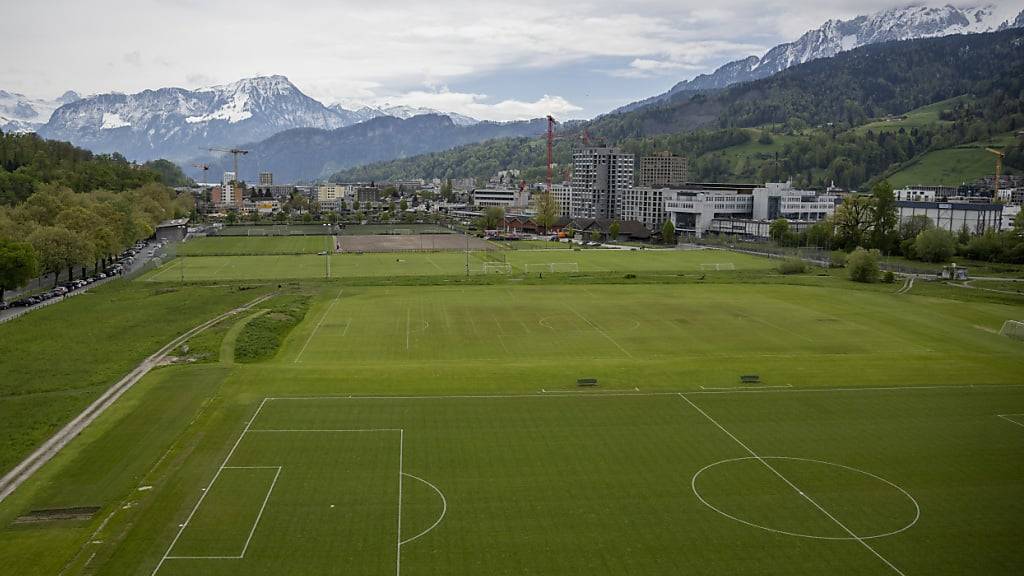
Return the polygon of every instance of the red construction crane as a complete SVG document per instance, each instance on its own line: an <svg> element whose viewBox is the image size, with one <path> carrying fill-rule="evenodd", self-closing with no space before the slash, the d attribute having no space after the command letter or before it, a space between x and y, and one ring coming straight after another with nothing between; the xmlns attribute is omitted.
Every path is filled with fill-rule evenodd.
<svg viewBox="0 0 1024 576"><path fill-rule="evenodd" d="M553 153L554 131L555 124L557 123L553 116L549 115L547 117L548 126L547 129L547 193L551 193L553 174Z"/></svg>

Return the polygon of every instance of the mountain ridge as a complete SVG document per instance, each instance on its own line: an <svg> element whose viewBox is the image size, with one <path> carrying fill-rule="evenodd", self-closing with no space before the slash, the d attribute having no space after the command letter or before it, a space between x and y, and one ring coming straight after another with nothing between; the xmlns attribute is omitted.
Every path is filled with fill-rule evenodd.
<svg viewBox="0 0 1024 576"><path fill-rule="evenodd" d="M982 33L1024 26L1024 9L1013 18L992 4L976 7L958 8L948 4L940 7L913 5L888 9L846 20L830 19L817 29L807 31L794 41L777 45L760 57L753 55L724 64L710 74L699 75L692 79L679 82L666 92L613 110L610 114L628 112L659 103L681 94L719 90L737 83L766 78L792 66L827 57L858 47L882 42L935 37L966 33Z"/></svg>

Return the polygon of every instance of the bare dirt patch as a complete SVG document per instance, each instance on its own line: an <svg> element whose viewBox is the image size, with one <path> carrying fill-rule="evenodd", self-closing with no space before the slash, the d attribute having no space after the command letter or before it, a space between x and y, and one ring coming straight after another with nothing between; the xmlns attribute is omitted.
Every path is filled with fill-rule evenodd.
<svg viewBox="0 0 1024 576"><path fill-rule="evenodd" d="M92 518L101 508L97 506L88 506L86 507L78 507L51 509L34 510L15 519L14 524L32 524L44 522L72 520L86 520Z"/></svg>

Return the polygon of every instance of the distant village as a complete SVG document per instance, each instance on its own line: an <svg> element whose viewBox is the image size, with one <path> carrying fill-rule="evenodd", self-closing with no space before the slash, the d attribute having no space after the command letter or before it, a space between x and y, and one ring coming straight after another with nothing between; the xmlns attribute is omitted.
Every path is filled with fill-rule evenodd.
<svg viewBox="0 0 1024 576"><path fill-rule="evenodd" d="M233 172L225 172L220 183L201 184L193 188L201 217L208 222L273 222L386 223L446 222L477 230L483 235L513 239L523 234L581 232L606 240L616 231L618 239L644 241L660 237L667 221L679 236L698 238L713 234L765 240L772 222L784 218L796 233L831 215L850 192L833 186L823 190L801 190L784 181L753 184L690 181L687 157L665 153L636 158L613 147L587 147L574 152L571 170L561 182L525 182L518 170L502 170L486 181L469 178L299 185L275 182L272 173L262 172L254 185L239 181ZM959 187L920 185L895 190L900 221L924 215L939 228L955 233L981 234L989 230L1009 230L1024 201L1024 176L1000 176L998 183L993 176ZM548 192L556 207L556 217L549 222L538 218L538 201Z"/></svg>

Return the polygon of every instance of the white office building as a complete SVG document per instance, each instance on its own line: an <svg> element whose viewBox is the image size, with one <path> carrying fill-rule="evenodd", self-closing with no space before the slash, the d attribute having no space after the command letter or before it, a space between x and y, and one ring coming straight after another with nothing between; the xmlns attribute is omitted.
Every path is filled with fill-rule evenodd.
<svg viewBox="0 0 1024 576"><path fill-rule="evenodd" d="M663 223L669 218L665 203L665 198L673 193L673 189L666 188L637 187L623 190L620 195L618 218L622 220L629 220L641 222L647 229L658 230Z"/></svg>
<svg viewBox="0 0 1024 576"><path fill-rule="evenodd" d="M526 208L529 202L529 191L510 188L487 188L485 189L477 189L472 192L473 204L478 207L483 208L491 207L514 208Z"/></svg>
<svg viewBox="0 0 1024 576"><path fill-rule="evenodd" d="M779 218L788 220L798 225L819 221L834 213L838 200L837 196L830 194L818 194L812 191L794 189L789 182L781 183L768 183L762 187L738 184L696 184L683 189L666 189L663 194L667 216L679 231L693 234L699 237L709 231L732 232L748 235L767 235L767 226L748 226L748 222L768 223Z"/></svg>

